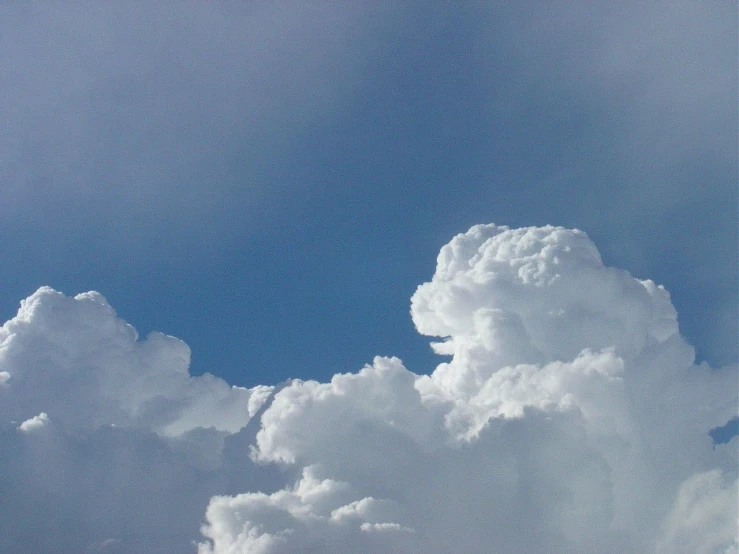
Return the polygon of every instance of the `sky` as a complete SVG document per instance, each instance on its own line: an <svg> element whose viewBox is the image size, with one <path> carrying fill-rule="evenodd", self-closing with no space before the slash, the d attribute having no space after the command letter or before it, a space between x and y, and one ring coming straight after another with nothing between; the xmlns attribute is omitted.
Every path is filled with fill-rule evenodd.
<svg viewBox="0 0 739 554"><path fill-rule="evenodd" d="M251 2L0 2L0 322L1 449L6 467L0 511L16 530L0 540L7 552L266 552L333 551L351 543L357 552L446 552L444 545L462 545L468 552L558 548L573 552L729 552L735 545L736 439L714 446L710 433L736 416L738 310L737 187L737 8L734 2L605 3ZM532 518L543 523L524 533Z"/></svg>

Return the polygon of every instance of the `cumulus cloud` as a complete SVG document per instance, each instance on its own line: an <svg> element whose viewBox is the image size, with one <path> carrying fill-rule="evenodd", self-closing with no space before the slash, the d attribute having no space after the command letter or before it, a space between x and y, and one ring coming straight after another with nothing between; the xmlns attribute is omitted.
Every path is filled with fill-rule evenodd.
<svg viewBox="0 0 739 554"><path fill-rule="evenodd" d="M238 553L350 552L736 552L737 440L715 446L708 433L737 415L736 367L716 369L694 362L694 351L679 334L676 314L666 289L604 265L595 246L583 232L555 227L514 229L481 224L455 237L441 250L432 280L420 286L411 300L411 315L419 332L436 338L432 348L449 359L425 376L411 373L398 358L379 357L356 373L337 374L327 383L300 380L249 389L231 387L218 377L188 374L189 350L181 341L155 332L142 341L97 292L70 297L44 287L22 302L20 312L0 330L0 370L6 374L0 407L4 470L1 484L19 504L4 503L0 513L17 531L0 539L3 550ZM31 428L53 422L45 434L9 432L12 421ZM30 524L21 514L34 512L36 520Z"/></svg>
<svg viewBox="0 0 739 554"><path fill-rule="evenodd" d="M323 551L338 552L371 550L375 552L408 551L408 534L414 531L396 522L399 510L394 503L369 497L348 501L353 496L349 483L317 478L314 466L303 469L303 476L294 486L268 495L261 493L249 493L231 497L214 497L209 504L207 517L210 524L202 530L213 542L200 543L199 554L212 554L216 552L293 552L302 548L319 548Z"/></svg>
<svg viewBox="0 0 739 554"><path fill-rule="evenodd" d="M70 298L45 286L23 301L17 315L0 329L3 369L9 376L11 393L0 410L8 418L22 418L28 412L48 411L59 422L74 430L92 430L104 425L145 426L164 436L175 436L200 427L232 432L242 429L269 394L271 387L257 387L251 390L227 385L223 380L208 374L197 377L188 376L190 350L181 340L156 332L141 341L134 328L117 318L114 311L99 293L89 292Z"/></svg>
<svg viewBox="0 0 739 554"><path fill-rule="evenodd" d="M199 522L210 495L236 491L251 484L243 471L268 482L265 471L250 472L230 459L239 452L238 440L250 431L246 426L272 393L272 387L260 386L249 389L231 386L213 375L189 376L190 350L182 341L156 332L141 340L134 328L120 319L102 296L93 292L68 297L45 286L22 302L17 315L0 328L0 364L6 386L0 387L0 458L4 467L0 485L5 492L0 515L13 532L0 536L1 552L186 552L198 535ZM48 427L45 433L33 432Z"/></svg>
<svg viewBox="0 0 739 554"><path fill-rule="evenodd" d="M658 544L658 551L668 553L718 552L737 553L736 528L738 518L736 486L727 480L719 469L694 475L682 484L677 495L673 509L664 524L664 532Z"/></svg>
<svg viewBox="0 0 739 554"><path fill-rule="evenodd" d="M49 420L48 416L44 411L39 414L21 423L18 428L19 431L27 433L43 428L48 422Z"/></svg>

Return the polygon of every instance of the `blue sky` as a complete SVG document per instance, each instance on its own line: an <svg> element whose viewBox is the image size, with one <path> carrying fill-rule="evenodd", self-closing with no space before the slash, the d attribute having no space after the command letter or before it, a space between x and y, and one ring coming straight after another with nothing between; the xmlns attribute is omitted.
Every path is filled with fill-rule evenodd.
<svg viewBox="0 0 739 554"><path fill-rule="evenodd" d="M143 335L155 329L182 338L193 350L192 372L211 372L239 385L275 384L289 377L325 379L336 372L356 371L378 354L400 356L410 370L427 374L440 361L414 329L408 301L418 285L432 277L438 248L474 224L492 222L514 226L553 224L584 229L597 244L606 263L665 285L678 311L681 332L713 367L737 361L737 136L736 5L730 2L596 5L588 3L515 4L504 8L485 3L222 3L119 5L1 4L1 68L0 251L0 315L4 321L15 315L19 301L44 284L70 294L96 289Z"/></svg>

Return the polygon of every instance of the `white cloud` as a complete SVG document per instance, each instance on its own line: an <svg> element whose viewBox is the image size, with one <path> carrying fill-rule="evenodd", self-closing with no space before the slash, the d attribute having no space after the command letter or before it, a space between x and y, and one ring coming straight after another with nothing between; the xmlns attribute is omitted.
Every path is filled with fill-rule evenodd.
<svg viewBox="0 0 739 554"><path fill-rule="evenodd" d="M376 552L396 551L401 546L408 548L408 534L413 531L397 523L398 509L393 503L368 497L348 502L353 492L347 483L317 478L314 466L303 469L302 478L292 487L267 495L263 493L249 493L231 497L216 497L211 500L206 516L210 522L202 531L213 541L200 544L199 553L208 554L215 552L293 552L308 548L319 548L323 551L338 552L365 550L370 547Z"/></svg>
<svg viewBox="0 0 739 554"><path fill-rule="evenodd" d="M29 419L24 421L19 425L18 430L25 433L29 433L35 431L44 427L48 423L49 419L48 415L44 412L41 413Z"/></svg>
<svg viewBox="0 0 739 554"><path fill-rule="evenodd" d="M693 475L681 485L673 509L664 524L664 532L658 543L658 551L671 554L688 553L737 553L737 521L739 517L737 506L737 482L728 480L719 469Z"/></svg>
<svg viewBox="0 0 739 554"><path fill-rule="evenodd" d="M714 447L707 431L736 415L736 367L717 370L694 363L694 351L678 333L676 313L665 289L603 264L595 246L583 232L554 227L515 229L485 224L458 236L442 249L433 280L420 286L412 299L412 318L421 333L442 338L434 347L451 358L428 375L413 374L396 358L378 358L357 373L337 374L327 383L296 380L277 387L237 388L213 376L189 376L189 348L175 338L155 333L142 341L97 292L68 297L44 287L23 302L17 316L0 329L0 370L13 377L0 391L0 449L4 471L0 481L10 500L0 514L16 532L0 539L3 551L74 552L115 547L116 551L185 552L216 553L347 552L668 552L675 551L720 552L736 550L737 442ZM15 420L33 428L45 412L53 415L54 426L38 440L24 441L7 426Z"/></svg>
<svg viewBox="0 0 739 554"><path fill-rule="evenodd" d="M0 414L9 418L22 418L24 413L45 410L55 415L55 420L73 430L93 430L103 425L144 426L164 436L176 436L200 427L212 427L217 430L233 433L244 427L270 393L271 387L258 387L253 390L230 386L220 379L208 374L197 377L189 377L190 350L181 340L159 333L152 333L144 340L140 340L135 329L121 320L100 294L91 292L69 298L45 286L22 302L18 315L0 329L2 368L13 377L12 393L0 408Z"/></svg>
<svg viewBox="0 0 739 554"><path fill-rule="evenodd" d="M156 332L141 340L134 328L122 321L99 293L86 293L69 298L49 288L42 288L21 303L17 316L0 327L0 370L12 376L5 387L0 387L0 462L3 467L0 484L5 493L0 516L13 532L0 535L0 552L186 552L198 535L198 526L210 496L252 486L257 475L268 484L269 472L247 469L248 455L241 456L239 443L252 433L246 425L270 395L273 387L235 388L213 375L189 376L190 349L178 339ZM13 436L36 430L47 422L47 413L52 424L48 432L25 442Z"/></svg>

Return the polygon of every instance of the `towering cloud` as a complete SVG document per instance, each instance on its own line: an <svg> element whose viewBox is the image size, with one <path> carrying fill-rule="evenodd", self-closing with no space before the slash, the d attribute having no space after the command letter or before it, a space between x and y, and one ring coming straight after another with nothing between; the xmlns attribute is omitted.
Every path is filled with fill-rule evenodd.
<svg viewBox="0 0 739 554"><path fill-rule="evenodd" d="M0 331L0 436L3 466L1 515L15 530L0 537L2 551L265 553L328 552L636 552L737 552L737 441L715 446L707 433L737 414L737 368L714 369L694 363L694 351L678 333L677 316L665 289L603 264L596 248L583 232L552 227L518 229L483 224L457 236L440 251L435 275L412 296L411 315L420 333L438 338L431 346L448 360L427 375L413 374L396 358L379 358L358 372L335 375L329 383L296 380L277 387L238 388L210 375L188 375L189 350L181 341L156 333L141 341L97 292L69 298L50 289L39 289Z"/></svg>

